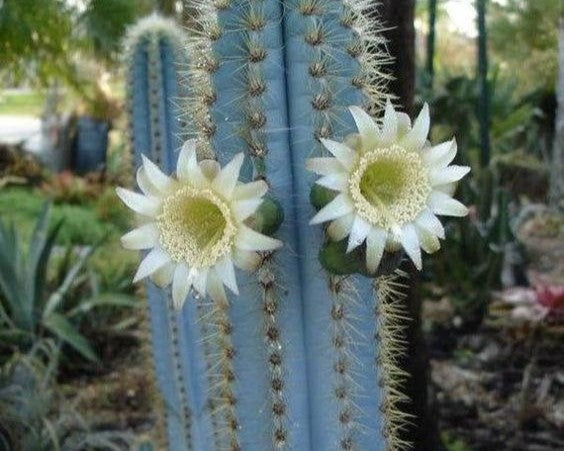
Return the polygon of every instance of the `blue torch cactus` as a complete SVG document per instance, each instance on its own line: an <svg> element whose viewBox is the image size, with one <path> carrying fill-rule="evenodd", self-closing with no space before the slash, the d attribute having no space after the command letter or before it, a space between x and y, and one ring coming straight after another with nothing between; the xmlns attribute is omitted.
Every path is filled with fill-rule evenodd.
<svg viewBox="0 0 564 451"><path fill-rule="evenodd" d="M367 17L374 5L367 0L197 0L197 25L184 36L174 25L154 16L131 30L127 46L132 140L141 194L118 188L118 194L140 217L140 226L122 238L126 247L148 251L135 279L151 276L147 284L157 376L167 411L168 443L170 450L269 450L392 450L408 448L399 435L410 419L398 409L404 373L396 363L404 348L399 320L404 314L401 277L395 269L404 252L419 267L422 251L434 252L444 232L436 215L464 216L465 208L451 197L456 183L468 169L449 165L457 151L455 141L432 147L428 141L429 115L427 106L413 123L387 101L385 65L390 62L376 21ZM381 121L372 120L386 110ZM233 265L246 270L233 272Z"/></svg>

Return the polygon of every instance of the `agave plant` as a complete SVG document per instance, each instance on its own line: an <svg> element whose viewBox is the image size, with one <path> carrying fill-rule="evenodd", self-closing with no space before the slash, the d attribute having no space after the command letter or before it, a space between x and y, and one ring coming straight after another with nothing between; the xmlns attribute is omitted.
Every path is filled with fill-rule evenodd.
<svg viewBox="0 0 564 451"><path fill-rule="evenodd" d="M121 239L125 247L146 252L134 280L147 279L157 377L166 407L170 450L226 449L361 450L403 449L409 446L400 434L410 422L399 406L405 398L400 389L405 373L397 364L406 342L399 321L405 313L402 285L394 271L404 251L420 268L422 251L435 252L444 231L436 215L464 216L466 208L452 198L456 183L469 169L450 165L458 149L454 141L432 147L427 140L430 118L427 105L415 121L386 101L384 65L390 60L383 48L379 24L367 16L374 6L370 0L197 0L197 23L187 39L173 22L152 16L131 30L126 49L131 136L140 192L118 188L122 201L138 214L139 226ZM327 228L314 225L331 221ZM190 123L183 130L180 119Z"/></svg>
<svg viewBox="0 0 564 451"><path fill-rule="evenodd" d="M72 402L65 397L55 382L59 357L59 344L53 339L42 339L35 342L29 351L23 354L16 353L0 367L0 450L16 449L40 451L62 450L81 450L102 449L116 451L131 449L134 439L129 433L110 431L90 431L86 422L73 406Z"/></svg>
<svg viewBox="0 0 564 451"><path fill-rule="evenodd" d="M0 342L4 346L25 351L31 348L36 342L45 337L54 337L71 347L87 359L96 361L96 354L89 342L80 332L77 327L84 313L101 305L134 306L135 300L121 295L110 296L106 294L89 298L69 299L69 294L84 273L84 266L94 250L94 246L79 250L75 258L71 258L74 251L70 249L57 271L49 271L54 261L54 246L62 221L49 227L49 212L50 206L46 203L41 210L27 249L24 250L21 238L14 224L8 225L0 221ZM51 277L57 286L51 287L49 272L58 272Z"/></svg>

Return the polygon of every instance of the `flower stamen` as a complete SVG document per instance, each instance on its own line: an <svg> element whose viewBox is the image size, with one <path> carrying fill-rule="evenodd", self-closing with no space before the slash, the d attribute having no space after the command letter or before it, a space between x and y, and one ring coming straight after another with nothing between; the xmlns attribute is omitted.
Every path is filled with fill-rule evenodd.
<svg viewBox="0 0 564 451"><path fill-rule="evenodd" d="M193 268L199 268L212 266L230 251L234 243L236 229L230 208L222 199L210 190L199 190L186 185L163 201L162 213L157 217L157 226L160 232L160 241L162 246L170 255L173 261L180 263L186 263Z"/></svg>
<svg viewBox="0 0 564 451"><path fill-rule="evenodd" d="M361 217L373 225L389 230L413 220L425 206L427 198L432 189L419 154L415 152L411 152L397 145L386 148L379 148L367 152L360 157L349 179L349 191L355 205L356 210Z"/></svg>

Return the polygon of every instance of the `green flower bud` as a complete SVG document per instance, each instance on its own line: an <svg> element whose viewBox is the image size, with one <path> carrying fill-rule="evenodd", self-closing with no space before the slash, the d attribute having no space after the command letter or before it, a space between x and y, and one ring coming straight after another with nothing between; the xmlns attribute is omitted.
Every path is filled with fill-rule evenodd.
<svg viewBox="0 0 564 451"><path fill-rule="evenodd" d="M314 207L318 210L322 208L330 202L335 198L337 193L329 189L319 185L315 184L312 188L310 192L310 201Z"/></svg>
<svg viewBox="0 0 564 451"><path fill-rule="evenodd" d="M284 220L284 212L280 204L277 200L266 197L255 213L249 220L249 226L262 234L272 236L277 232Z"/></svg>

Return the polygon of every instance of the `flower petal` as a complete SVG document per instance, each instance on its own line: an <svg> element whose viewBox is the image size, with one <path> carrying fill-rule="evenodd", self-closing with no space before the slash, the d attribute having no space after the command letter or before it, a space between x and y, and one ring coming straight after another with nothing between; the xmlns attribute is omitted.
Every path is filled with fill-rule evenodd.
<svg viewBox="0 0 564 451"><path fill-rule="evenodd" d="M397 114L392 104L390 99L388 97L386 104L385 112L383 122L381 136L381 140L385 143L391 143L397 139L398 127L398 119Z"/></svg>
<svg viewBox="0 0 564 451"><path fill-rule="evenodd" d="M228 199L232 199L233 192L238 180L241 168L244 161L244 154L241 152L234 156L232 160L223 167L214 180L212 184L215 190Z"/></svg>
<svg viewBox="0 0 564 451"><path fill-rule="evenodd" d="M339 172L344 172L345 168L336 158L330 157L321 157L319 158L311 158L306 160L306 169L310 171L314 172L320 175L328 175Z"/></svg>
<svg viewBox="0 0 564 451"><path fill-rule="evenodd" d="M428 104L426 102L419 115L415 121L411 130L401 141L402 146L408 149L415 150L419 150L423 148L426 142L429 133L430 125L430 116Z"/></svg>
<svg viewBox="0 0 564 451"><path fill-rule="evenodd" d="M346 253L350 252L362 244L366 238L372 227L370 223L367 222L359 216L356 216L353 223L351 233L349 237L348 245Z"/></svg>
<svg viewBox="0 0 564 451"><path fill-rule="evenodd" d="M173 180L162 172L153 162L144 155L142 155L143 167L148 178L151 184L157 188L161 192L166 192L170 187L173 183Z"/></svg>
<svg viewBox="0 0 564 451"><path fill-rule="evenodd" d="M235 246L242 250L251 251L268 251L276 249L282 246L282 242L278 240L259 233L244 225L241 225L235 240Z"/></svg>
<svg viewBox="0 0 564 451"><path fill-rule="evenodd" d="M159 269L153 273L150 277L154 284L161 288L164 288L171 284L176 266L176 265L171 262L169 262Z"/></svg>
<svg viewBox="0 0 564 451"><path fill-rule="evenodd" d="M196 147L195 140L187 140L184 144L180 152L177 164L177 176L179 180L186 182L197 188L201 188L207 186L209 183L197 161Z"/></svg>
<svg viewBox="0 0 564 451"><path fill-rule="evenodd" d="M387 233L384 229L378 228L372 228L367 237L366 254L367 269L372 274L376 272L381 261L384 251L387 237Z"/></svg>
<svg viewBox="0 0 564 451"><path fill-rule="evenodd" d="M193 285L197 292L199 292L201 296L206 296L207 292L208 279L211 272L208 268L201 268L197 273L193 281Z"/></svg>
<svg viewBox="0 0 564 451"><path fill-rule="evenodd" d="M350 234L351 232L355 216L355 215L351 213L336 219L328 226L327 231L328 235L335 241L340 241Z"/></svg>
<svg viewBox="0 0 564 451"><path fill-rule="evenodd" d="M338 218L352 212L354 210L354 206L347 195L342 193L335 197L331 202L324 207L311 219L310 224L311 225L319 224L325 222Z"/></svg>
<svg viewBox="0 0 564 451"><path fill-rule="evenodd" d="M234 268L233 263L230 257L225 257L216 264L215 269L216 273L220 279L234 294L239 295L235 272Z"/></svg>
<svg viewBox="0 0 564 451"><path fill-rule="evenodd" d="M411 120L409 116L405 113L401 112L397 112L398 124L398 129L397 134L400 139L404 137L411 129Z"/></svg>
<svg viewBox="0 0 564 451"><path fill-rule="evenodd" d="M346 168L351 168L354 163L355 159L355 152L347 146L345 144L330 140L326 139L321 139L320 141L329 152Z"/></svg>
<svg viewBox="0 0 564 451"><path fill-rule="evenodd" d="M138 213L145 216L154 217L159 214L161 203L158 199L140 194L118 186L115 191L120 198L129 208Z"/></svg>
<svg viewBox="0 0 564 451"><path fill-rule="evenodd" d="M207 289L210 297L214 302L221 304L227 304L228 302L227 296L222 282L214 271L211 271L209 276L208 285Z"/></svg>
<svg viewBox="0 0 564 451"><path fill-rule="evenodd" d="M424 209L418 216L415 220L415 223L421 228L442 239L446 238L445 237L445 231L443 226L439 219L428 209Z"/></svg>
<svg viewBox="0 0 564 451"><path fill-rule="evenodd" d="M430 171L429 177L429 181L432 186L436 186L456 182L463 178L467 174L469 173L471 168L467 166L452 165L447 167L443 169L435 170Z"/></svg>
<svg viewBox="0 0 564 451"><path fill-rule="evenodd" d="M185 264L178 264L175 269L172 282L172 292L173 304L176 310L180 310L182 307L189 293L190 288L189 267Z"/></svg>
<svg viewBox="0 0 564 451"><path fill-rule="evenodd" d="M142 279L149 276L162 267L166 264L170 262L170 258L168 254L163 250L159 248L153 248L147 255L143 260L139 266L138 270L134 278L133 283L137 282Z"/></svg>
<svg viewBox="0 0 564 451"><path fill-rule="evenodd" d="M243 200L234 202L232 208L233 213L236 219L241 222L245 220L257 211L257 210L263 202L263 199L259 198L252 198L254 199Z"/></svg>
<svg viewBox="0 0 564 451"><path fill-rule="evenodd" d="M255 270L259 266L261 259L260 255L256 252L248 251L240 249L235 247L232 253L233 262L237 267L246 271L251 271Z"/></svg>
<svg viewBox="0 0 564 451"><path fill-rule="evenodd" d="M221 169L220 164L215 160L207 159L199 162L199 165L204 175L208 180L212 181L217 175Z"/></svg>
<svg viewBox="0 0 564 451"><path fill-rule="evenodd" d="M327 188L332 190L339 191L345 191L348 187L348 178L347 174L343 173L336 173L334 174L326 175L316 180L316 184Z"/></svg>
<svg viewBox="0 0 564 451"><path fill-rule="evenodd" d="M420 244L418 235L415 228L412 224L408 223L403 228L400 234L400 241L405 251L410 258L413 262L418 270L421 270L422 266L422 260Z"/></svg>
<svg viewBox="0 0 564 451"><path fill-rule="evenodd" d="M154 223L148 223L133 230L121 237L121 243L124 248L132 250L142 250L154 247L159 243L159 231L157 227Z"/></svg>
<svg viewBox="0 0 564 451"><path fill-rule="evenodd" d="M159 191L150 181L143 166L138 168L136 175L136 180L139 187L144 194L148 196L152 196L157 197L161 195Z"/></svg>
<svg viewBox="0 0 564 451"><path fill-rule="evenodd" d="M263 196L267 193L268 189L268 184L263 180L258 180L253 182L247 183L242 183L236 186L233 195L233 200L242 200L252 198L258 198Z"/></svg>
<svg viewBox="0 0 564 451"><path fill-rule="evenodd" d="M378 139L379 135L379 129L377 125L371 116L365 111L361 108L357 106L351 106L349 109L352 115L358 130L363 139L369 141L374 141Z"/></svg>
<svg viewBox="0 0 564 451"><path fill-rule="evenodd" d="M445 142L424 150L422 153L423 162L429 167L446 168L454 159L457 152L457 143L454 139L451 141Z"/></svg>
<svg viewBox="0 0 564 451"><path fill-rule="evenodd" d="M416 231L418 236L421 248L427 253L432 254L440 249L440 242L436 235L435 235L415 224Z"/></svg>
<svg viewBox="0 0 564 451"><path fill-rule="evenodd" d="M468 215L468 210L466 206L442 192L433 190L427 200L427 204L432 212L438 215L461 217Z"/></svg>

